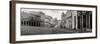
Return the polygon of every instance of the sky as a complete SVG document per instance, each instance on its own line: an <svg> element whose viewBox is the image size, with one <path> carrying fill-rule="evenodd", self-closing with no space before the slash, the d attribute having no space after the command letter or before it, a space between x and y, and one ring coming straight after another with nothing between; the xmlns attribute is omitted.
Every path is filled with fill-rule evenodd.
<svg viewBox="0 0 100 44"><path fill-rule="evenodd" d="M34 11L38 12L43 11L41 12L45 13L45 15L51 16L53 18L58 18L56 19L61 20L61 15L63 11L64 13L68 11L66 10L58 10L54 9L56 10L52 9L36 9L32 8L28 9L25 8L20 10L26 12Z"/></svg>

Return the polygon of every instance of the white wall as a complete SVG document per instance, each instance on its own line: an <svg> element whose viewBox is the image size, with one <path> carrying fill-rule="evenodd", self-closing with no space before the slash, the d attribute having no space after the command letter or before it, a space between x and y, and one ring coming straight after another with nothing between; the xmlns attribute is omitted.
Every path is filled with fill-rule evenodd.
<svg viewBox="0 0 100 44"><path fill-rule="evenodd" d="M35 0L33 1L38 1L49 2L62 3L68 3L79 4L83 4L88 5L86 4L91 5L98 5L98 37L97 39L90 39L76 40L68 40L60 41L46 42L32 43L25 43L28 44L100 44L99 42L100 40L100 33L99 35L100 31L99 33L100 29L99 31L100 27L100 23L99 22L100 22L99 18L100 20L100 14L99 16L100 12L99 14L100 10L100 4L99 6L100 2L99 0ZM9 41L9 0L0 0L0 44L10 44ZM25 44L24 42L23 44ZM98 2L98 3L97 4L97 2Z"/></svg>

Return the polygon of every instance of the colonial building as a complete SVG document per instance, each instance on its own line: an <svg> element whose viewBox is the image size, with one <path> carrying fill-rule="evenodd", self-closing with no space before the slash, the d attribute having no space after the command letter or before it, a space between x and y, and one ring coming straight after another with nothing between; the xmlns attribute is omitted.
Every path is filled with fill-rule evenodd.
<svg viewBox="0 0 100 44"><path fill-rule="evenodd" d="M62 24L63 26L61 27L66 28L78 30L85 31L91 31L92 27L92 12L90 11L79 11L73 10L69 10L65 13L62 13Z"/></svg>
<svg viewBox="0 0 100 44"><path fill-rule="evenodd" d="M81 29L83 30L81 31L92 31L92 11L77 11L78 15L77 14L78 19L78 23L77 21L78 27L76 28Z"/></svg>
<svg viewBox="0 0 100 44"><path fill-rule="evenodd" d="M68 10L66 13L62 13L62 21L65 28L73 29L77 27L77 23L76 25L77 21L77 11L72 10Z"/></svg>
<svg viewBox="0 0 100 44"><path fill-rule="evenodd" d="M31 12L21 12L21 25L28 26L41 26L39 27L45 26L49 27L51 25L50 22L52 19L52 17L50 16L45 15L45 13L41 12L29 11Z"/></svg>

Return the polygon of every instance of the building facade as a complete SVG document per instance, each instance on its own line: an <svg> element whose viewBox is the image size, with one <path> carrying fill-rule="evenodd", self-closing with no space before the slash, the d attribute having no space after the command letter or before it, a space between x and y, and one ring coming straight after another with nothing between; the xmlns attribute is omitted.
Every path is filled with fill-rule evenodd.
<svg viewBox="0 0 100 44"><path fill-rule="evenodd" d="M78 23L77 21L78 27L77 28L82 30L80 31L92 31L92 11L77 11L78 15L77 14L78 19Z"/></svg>
<svg viewBox="0 0 100 44"><path fill-rule="evenodd" d="M67 28L76 30L87 31L91 31L92 27L92 11L79 11L73 10L69 10L65 13L62 13L62 24L64 28Z"/></svg>
<svg viewBox="0 0 100 44"><path fill-rule="evenodd" d="M62 13L62 21L65 23L63 24L65 27L66 28L72 29L77 28L77 11L72 10L68 10L66 13Z"/></svg>
<svg viewBox="0 0 100 44"><path fill-rule="evenodd" d="M36 26L43 27L41 26L46 27L50 27L51 24L50 23L52 19L52 17L45 15L46 14L42 12L38 12L32 11L33 12L29 11L31 12L21 12L21 25L28 26Z"/></svg>

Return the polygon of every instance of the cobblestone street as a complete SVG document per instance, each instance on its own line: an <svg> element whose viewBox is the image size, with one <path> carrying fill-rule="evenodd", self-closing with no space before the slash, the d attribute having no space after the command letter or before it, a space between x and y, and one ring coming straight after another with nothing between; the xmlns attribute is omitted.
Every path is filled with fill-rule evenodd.
<svg viewBox="0 0 100 44"><path fill-rule="evenodd" d="M37 27L29 26L22 26L21 31L21 35L33 35L46 34L58 34L71 33L79 33L79 30L67 29L54 28L41 27Z"/></svg>

